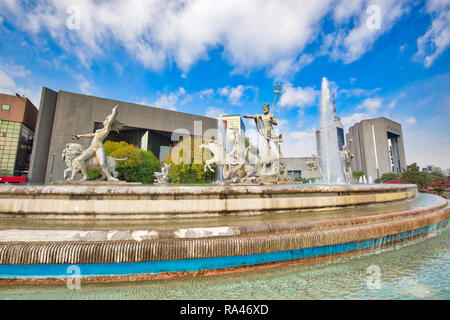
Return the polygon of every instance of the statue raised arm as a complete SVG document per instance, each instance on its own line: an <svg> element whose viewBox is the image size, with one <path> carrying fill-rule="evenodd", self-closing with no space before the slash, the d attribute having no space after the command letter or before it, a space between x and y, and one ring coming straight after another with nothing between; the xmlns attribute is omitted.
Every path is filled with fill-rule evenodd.
<svg viewBox="0 0 450 320"><path fill-rule="evenodd" d="M107 177L108 181L118 181L118 179L112 176L106 166L106 159L103 144L104 139L108 136L111 130L118 131L123 125L117 121L116 121L118 110L119 105L116 105L112 110L111 114L107 116L103 123L104 127L95 131L95 133L82 134L73 136L77 140L81 138L92 138L90 147L85 150L81 155L76 158L76 164L80 166L83 176L83 181L88 179L86 167L86 161L92 157L96 157L103 173ZM72 180L74 177L72 175Z"/></svg>

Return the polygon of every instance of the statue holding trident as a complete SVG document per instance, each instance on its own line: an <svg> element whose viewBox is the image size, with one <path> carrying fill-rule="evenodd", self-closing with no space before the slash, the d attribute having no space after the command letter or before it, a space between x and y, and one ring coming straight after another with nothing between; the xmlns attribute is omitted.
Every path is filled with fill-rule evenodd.
<svg viewBox="0 0 450 320"><path fill-rule="evenodd" d="M243 118L250 118L254 119L258 132L265 138L266 144L266 150L268 155L271 149L270 145L270 141L274 141L281 159L281 152L279 144L282 142L282 134L276 136L273 129L273 125L277 125L277 120L273 113L271 113L269 108L269 104L265 103L267 104L263 104L263 114L251 115L244 115ZM279 82L278 84L274 86L274 90L275 96L274 101L272 107L272 111L275 104L276 95L281 92L282 86Z"/></svg>
<svg viewBox="0 0 450 320"><path fill-rule="evenodd" d="M117 116L117 110L119 105L116 105L112 110L111 114L107 116L103 123L104 127L95 131L95 133L82 134L73 136L72 139L89 138L93 138L90 147L82 152L74 161L74 165L80 168L83 175L83 181L88 179L87 170L87 161L94 157L96 158L102 172L106 177L108 181L120 181L112 175L109 169L103 145L103 142L109 134L111 130L118 132L124 125L116 120ZM75 170L72 174L72 180L75 178L74 175Z"/></svg>
<svg viewBox="0 0 450 320"><path fill-rule="evenodd" d="M279 170L281 177L285 177L287 173L285 169L284 163L281 162L282 156L281 150L279 145L282 141L282 134L278 135L277 136L272 127L277 124L277 120L273 113L271 113L269 108L269 104L265 103L267 104L263 104L263 114L251 115L244 115L243 118L251 118L255 120L256 127L259 133L265 138L266 152L266 157L263 157L263 162L267 168L272 165L273 157L271 150L270 142L274 142L277 148L278 154L278 158L280 166L280 170ZM272 111L275 104L277 94L281 92L283 86L279 83L274 85L274 90L275 96L274 101L272 107Z"/></svg>

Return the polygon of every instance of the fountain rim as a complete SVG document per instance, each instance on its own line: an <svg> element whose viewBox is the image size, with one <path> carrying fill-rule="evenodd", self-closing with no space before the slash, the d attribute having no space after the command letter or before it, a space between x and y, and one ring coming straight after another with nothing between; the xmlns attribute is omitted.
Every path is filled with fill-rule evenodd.
<svg viewBox="0 0 450 320"><path fill-rule="evenodd" d="M308 193L362 192L392 192L398 190L403 190L418 189L417 185L413 184L369 184L365 185L353 184L314 185L294 184L252 185L248 184L212 185L171 185L149 186L141 186L121 184L105 184L99 185L79 184L75 185L71 184L60 184L56 185L24 185L18 186L14 185L0 186L0 198L4 195L21 195L40 194L44 195L55 194L88 194L93 195L110 194L119 195L123 194L146 195L161 195L166 194L175 195L190 194L194 195L203 194L228 194L232 193L239 194L254 194L269 193L273 194Z"/></svg>

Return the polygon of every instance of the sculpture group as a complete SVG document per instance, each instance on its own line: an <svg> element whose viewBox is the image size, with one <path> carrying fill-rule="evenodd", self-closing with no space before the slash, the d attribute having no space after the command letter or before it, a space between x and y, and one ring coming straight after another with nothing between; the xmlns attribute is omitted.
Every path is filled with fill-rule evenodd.
<svg viewBox="0 0 450 320"><path fill-rule="evenodd" d="M263 141L264 150L257 154L252 152L250 146L245 147L245 138L235 129L231 128L233 137L231 151L227 153L225 146L213 138L198 147L208 150L212 155L211 159L205 160L204 171L215 171L210 165L214 164L222 166L223 178L234 183L258 182L273 183L285 180L287 176L287 169L282 157L280 144L283 140L282 135L275 132L274 128L277 124L277 119L270 109L270 104L263 104L263 113L254 115L244 115L244 118L253 119L257 130ZM62 159L68 167L64 172L64 179L74 180L78 173L82 173L82 180L88 180L87 170L100 170L101 176L99 180L118 181L116 167L116 161L123 160L106 156L104 151L103 142L112 130L118 132L124 125L117 121L118 104L112 110L111 114L107 116L103 123L103 128L99 129L92 133L74 135L72 139L88 138L92 139L89 147L85 149L82 145L75 143L68 143L62 153ZM347 183L351 182L352 178L351 161L353 157L349 150L350 145L344 147L340 153L342 169ZM155 179L154 184L166 184L170 182L168 176L170 165L165 163L160 172L154 172ZM313 155L313 159L305 164L313 172L316 180L320 179L323 172L318 163L318 157ZM275 104L277 94L281 92L282 85L278 84L274 87L275 97L272 109Z"/></svg>
<svg viewBox="0 0 450 320"><path fill-rule="evenodd" d="M223 145L213 140L201 145L200 147L208 150L213 154L213 158L205 162L204 170L215 171L210 167L213 163L223 166L223 177L228 180L234 183L243 182L262 182L275 183L286 179L287 173L286 165L282 160L282 155L280 145L282 141L282 135L277 135L274 130L273 126L278 124L276 118L272 112L271 114L269 104L263 104L263 114L251 115L244 115L244 118L249 118L254 120L259 135L263 138L265 150L259 155L255 154L250 151L250 146L245 147L243 138L236 130L230 129L233 130L232 150L228 153ZM277 94L281 91L281 87L278 83L275 88L275 95L274 104ZM272 143L276 146L276 152L272 146Z"/></svg>

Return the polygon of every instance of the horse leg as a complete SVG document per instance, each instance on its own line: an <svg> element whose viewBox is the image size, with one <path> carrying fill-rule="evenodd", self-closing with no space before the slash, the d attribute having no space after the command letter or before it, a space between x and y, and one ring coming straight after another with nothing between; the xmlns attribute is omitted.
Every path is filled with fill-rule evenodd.
<svg viewBox="0 0 450 320"><path fill-rule="evenodd" d="M69 168L68 168L64 170L64 180L67 180L69 173L70 171L71 173L71 169Z"/></svg>

